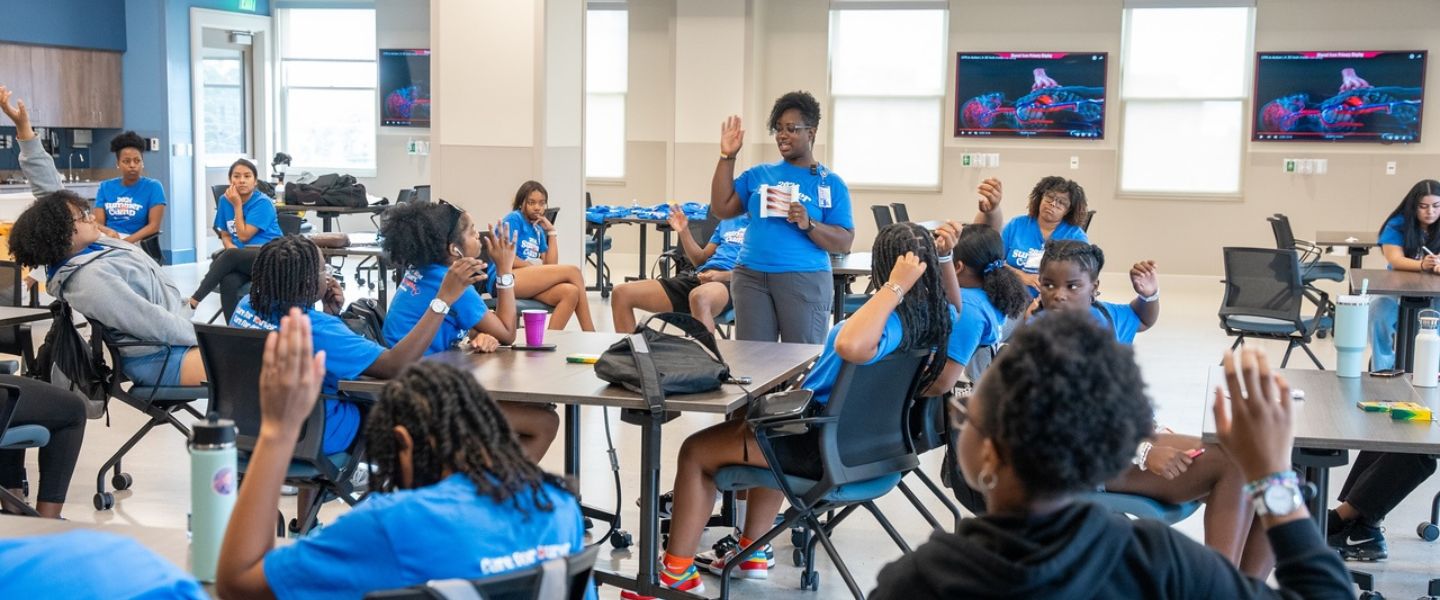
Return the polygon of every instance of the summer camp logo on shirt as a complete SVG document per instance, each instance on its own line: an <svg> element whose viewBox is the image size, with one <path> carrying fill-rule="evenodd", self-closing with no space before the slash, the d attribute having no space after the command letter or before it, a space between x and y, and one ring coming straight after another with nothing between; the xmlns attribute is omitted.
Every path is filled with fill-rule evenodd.
<svg viewBox="0 0 1440 600"><path fill-rule="evenodd" d="M401 290L407 292L413 296L419 295L420 291L417 284L423 279L423 275L417 269L408 269L405 274L399 286Z"/></svg>
<svg viewBox="0 0 1440 600"><path fill-rule="evenodd" d="M748 228L740 228L726 233L722 235L724 243L743 244L746 230Z"/></svg>
<svg viewBox="0 0 1440 600"><path fill-rule="evenodd" d="M115 199L117 200L105 206L107 215L114 218L127 218L136 216L141 211L141 206L128 196L120 196Z"/></svg>

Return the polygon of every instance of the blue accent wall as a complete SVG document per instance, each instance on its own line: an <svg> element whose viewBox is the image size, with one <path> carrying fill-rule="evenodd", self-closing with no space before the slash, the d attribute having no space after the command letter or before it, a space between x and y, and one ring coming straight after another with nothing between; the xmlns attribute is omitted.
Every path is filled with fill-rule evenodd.
<svg viewBox="0 0 1440 600"><path fill-rule="evenodd" d="M0 41L33 44L122 51L127 50L126 0L6 0L4 18L0 18Z"/></svg>

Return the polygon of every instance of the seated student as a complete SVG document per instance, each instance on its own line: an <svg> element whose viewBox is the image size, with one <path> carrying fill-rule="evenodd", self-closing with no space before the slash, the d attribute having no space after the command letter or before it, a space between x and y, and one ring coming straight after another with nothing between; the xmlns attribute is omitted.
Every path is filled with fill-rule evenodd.
<svg viewBox="0 0 1440 600"><path fill-rule="evenodd" d="M548 326L550 330L563 330L568 323L572 314L576 316L583 331L595 331L586 294L586 287L580 270L577 266L557 264L558 256L557 231L544 215L548 202L548 193L540 183L526 180L517 191L513 204L513 211L502 220L516 237L516 250L513 268L516 298L533 299L554 307ZM495 274L493 264L485 285L485 292L494 297Z"/></svg>
<svg viewBox="0 0 1440 600"><path fill-rule="evenodd" d="M79 313L104 323L120 342L150 342L158 345L120 347L120 368L128 378L143 385L198 385L206 380L189 311L173 282L145 252L126 241L103 236L95 225L88 201L62 187L53 159L43 149L30 124L25 103L10 104L13 92L0 86L0 108L16 125L21 167L37 199L16 220L9 237L10 252L21 266L45 269L48 276L47 292L68 303Z"/></svg>
<svg viewBox="0 0 1440 600"><path fill-rule="evenodd" d="M149 600L209 600L208 596L195 578L180 567L159 556L130 537L88 529L75 529L63 533L0 539L0 573L0 598L143 598Z"/></svg>
<svg viewBox="0 0 1440 600"><path fill-rule="evenodd" d="M293 306L310 314L314 347L328 354L322 392L329 396L338 396L338 381L367 376L385 379L394 377L407 365L421 358L441 327L447 312L433 307L419 319L409 333L388 349L353 332L337 316L344 298L337 285L327 285L326 264L317 246L306 237L290 235L273 240L262 247L255 261L251 293L240 301L230 322L231 326L253 329L277 330L283 315ZM360 425L360 409L350 402L327 399L323 452L334 454L349 448ZM447 307L458 299L466 287L475 283L484 272L478 260L466 258L455 261L446 272L436 295ZM324 301L324 311L314 310L315 304Z"/></svg>
<svg viewBox="0 0 1440 600"><path fill-rule="evenodd" d="M481 251L481 239L469 214L441 200L436 203L410 203L397 206L388 212L380 231L386 255L404 273L385 318L383 333L386 343L395 344L411 332L423 315L436 308L437 294L449 266L461 258L477 258ZM469 335L468 347L478 352L494 352L501 343L512 344L516 337L516 313L513 294L514 284L510 270L515 248L508 227L502 222L490 238L486 249L497 266L499 304L494 312L489 311L473 286L464 290L456 301L445 307L448 312L426 352L430 354L451 349ZM529 458L536 463L542 458L558 432L559 420L554 407L527 403L498 402L500 408L509 420Z"/></svg>
<svg viewBox="0 0 1440 600"><path fill-rule="evenodd" d="M1126 304L1112 303L1099 300L1099 274L1104 265L1104 254L1098 246L1076 240L1057 240L1045 243L1045 253L1039 268L1040 295L1035 304L1035 312L1046 310L1087 310L1101 323L1114 331L1118 341L1124 344L1132 344L1137 333L1148 330L1158 319L1160 309L1157 271L1154 261L1143 261L1135 264L1130 271L1131 283L1138 297Z"/></svg>
<svg viewBox="0 0 1440 600"><path fill-rule="evenodd" d="M678 235L681 247L692 264L696 265L695 272L654 280L648 279L625 283L615 287L611 301L613 323L617 332L631 332L636 328L635 308L653 313L671 311L692 314L713 333L715 329L714 319L726 311L730 304L729 281L748 227L748 217L744 215L720 221L704 248L700 247L689 230L688 219L678 205L671 205L668 223Z"/></svg>
<svg viewBox="0 0 1440 600"><path fill-rule="evenodd" d="M252 268L260 247L282 235L272 198L257 189L258 173L254 164L244 159L238 159L229 169L230 185L217 205L214 230L225 248L212 261L208 271L188 302L194 308L218 285L221 289L222 309L227 319L233 315L244 285L250 281Z"/></svg>
<svg viewBox="0 0 1440 600"><path fill-rule="evenodd" d="M1388 559L1388 545L1382 525L1385 518L1402 500L1434 474L1437 466L1436 457L1427 455L1360 451L1337 497L1342 503L1329 512L1327 524L1327 543L1338 551L1345 560L1368 561L1379 561Z"/></svg>
<svg viewBox="0 0 1440 600"><path fill-rule="evenodd" d="M330 354L312 343L311 322L299 308L291 308L267 343L259 390L263 433L252 455L223 543L217 570L217 590L223 598L358 598L371 591L401 588L436 579L474 579L529 567L541 561L584 551L583 520L578 502L560 479L546 474L523 455L503 414L470 374L443 364L423 362L409 366L386 386L367 417L366 456L375 469L373 495L326 527L288 546L274 548L274 511L297 438L329 371Z"/></svg>
<svg viewBox="0 0 1440 600"><path fill-rule="evenodd" d="M974 222L989 225L1001 233L1006 246L1007 266L1016 272L1034 297L1039 291L1038 271L1046 242L1053 240L1075 240L1088 243L1088 237L1082 226L1087 213L1087 202L1083 188L1077 182L1056 176L1049 176L1041 179L1032 189L1029 196L1028 213L1011 219L1002 229L1003 215L1000 205L1003 195L1001 181L993 178L987 179L977 188L980 194L979 207Z"/></svg>
<svg viewBox="0 0 1440 600"><path fill-rule="evenodd" d="M1017 329L1008 346L987 371L968 404L952 403L952 427L959 430L956 457L966 482L981 491L991 512L962 522L955 533L935 533L926 544L883 568L870 598L916 600L971 597L1004 598L1354 598L1351 583L1339 559L1323 545L1305 507L1290 461L1292 407L1288 384L1272 374L1262 353L1246 347L1238 360L1226 354L1229 401L1216 389L1215 408L1218 438L1252 484L1260 519L1280 560L1276 573L1279 591L1239 572L1227 560L1160 522L1131 519L1077 498L1129 466L1134 446L1151 433L1151 406L1132 352L1087 316L1058 314Z"/></svg>
<svg viewBox="0 0 1440 600"><path fill-rule="evenodd" d="M831 328L820 356L801 386L814 392L814 405L824 406L843 362L870 364L894 352L918 348L937 349L949 339L955 314L945 298L934 240L929 232L914 223L895 223L880 230L874 243L872 277L885 281L880 290L848 319ZM684 440L678 458L670 535L659 576L663 586L699 594L705 587L699 577L694 554L713 507L716 491L714 475L719 468L731 465L768 466L745 420L731 420L699 431ZM772 527L784 498L779 490L756 488L748 490L746 518L739 546L743 549ZM775 450L789 473L808 478L820 478L820 465L814 453L814 433L774 439ZM739 565L736 572L741 578L767 578L769 547ZM948 389L955 381L941 381L946 361L934 360L926 367L920 389ZM708 569L719 573L735 554L706 557ZM646 598L625 590L622 599Z"/></svg>
<svg viewBox="0 0 1440 600"><path fill-rule="evenodd" d="M50 432L49 443L38 450L40 479L34 509L41 517L60 518L71 479L84 437L86 422L85 404L78 395L66 389L38 380L12 375L0 375L0 384L17 386L20 390L18 402L10 423L11 428L23 425L40 425ZM9 490L18 498L24 498L22 483L25 477L25 449L0 450L0 485ZM21 507L0 505L4 512L21 513Z"/></svg>
<svg viewBox="0 0 1440 600"><path fill-rule="evenodd" d="M1378 242L1389 269L1433 274L1440 273L1440 209L1440 181L1428 179L1416 182L1387 218L1378 234ZM1395 349L1394 341L1399 313L1399 299L1393 296L1373 295L1370 305L1371 371L1383 371L1395 368ZM1432 301L1431 308L1440 309L1440 301Z"/></svg>
<svg viewBox="0 0 1440 600"><path fill-rule="evenodd" d="M160 232L164 217L166 204L164 189L160 182L144 176L144 164L142 155L147 145L144 139L133 131L126 131L111 141L110 150L116 157L121 176L101 183L96 193L94 213L97 226L106 235L123 239L128 242L137 243Z"/></svg>
<svg viewBox="0 0 1440 600"><path fill-rule="evenodd" d="M981 224L963 226L953 249L954 270L960 289L961 304L957 324L951 336L951 350L949 354L957 367L962 368L971 381L978 381L981 373L992 357L986 356L972 364L970 360L978 348L992 347L999 342L1007 319L1021 317L1031 300L1018 276L1004 265L1004 246L1001 237L993 229Z"/></svg>

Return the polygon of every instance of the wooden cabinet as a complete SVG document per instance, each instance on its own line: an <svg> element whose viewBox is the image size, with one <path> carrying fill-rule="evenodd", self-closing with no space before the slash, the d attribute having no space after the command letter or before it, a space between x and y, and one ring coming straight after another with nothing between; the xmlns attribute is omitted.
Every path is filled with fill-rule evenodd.
<svg viewBox="0 0 1440 600"><path fill-rule="evenodd" d="M0 79L26 101L33 125L43 127L86 128L123 128L123 96L121 54L117 52L8 44L0 44L0 77L11 76L16 84ZM21 73L26 65L29 73Z"/></svg>

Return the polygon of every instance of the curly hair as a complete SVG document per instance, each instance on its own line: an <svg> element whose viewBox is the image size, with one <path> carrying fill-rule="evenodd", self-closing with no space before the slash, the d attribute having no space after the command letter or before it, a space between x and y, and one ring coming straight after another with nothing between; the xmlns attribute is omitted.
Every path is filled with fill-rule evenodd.
<svg viewBox="0 0 1440 600"><path fill-rule="evenodd" d="M1000 234L991 227L983 224L971 224L963 227L960 236L952 253L954 260L980 276L983 282L983 289L991 304L1005 316L1013 318L1019 316L1029 304L1031 299L1024 285L1013 271L1003 266L1004 254L1004 244Z"/></svg>
<svg viewBox="0 0 1440 600"><path fill-rule="evenodd" d="M818 127L821 119L821 108L819 102L807 91L793 91L783 95L775 101L767 123L769 130L773 132L779 128L779 120L787 110L794 109L799 111L805 124L811 127Z"/></svg>
<svg viewBox="0 0 1440 600"><path fill-rule="evenodd" d="M542 184L533 180L528 180L520 185L516 193L512 205L512 210L520 210L531 193L535 191L541 192L548 204L548 192Z"/></svg>
<svg viewBox="0 0 1440 600"><path fill-rule="evenodd" d="M554 510L554 501L543 491L542 484L547 482L566 490L564 481L545 473L526 457L504 415L482 386L468 373L449 365L431 362L419 362L407 368L385 385L378 401L366 418L367 460L372 463L380 491L393 491L398 483L400 447L393 433L395 426L404 426L412 438L413 483L417 487L439 483L446 471L465 474L481 494L491 496L497 503L510 502L518 509L527 510L521 503L521 494L528 490L533 491L533 508L546 512Z"/></svg>
<svg viewBox="0 0 1440 600"><path fill-rule="evenodd" d="M925 228L916 223L893 223L883 228L877 235L872 248L872 281L887 281L897 260L912 251L927 267L919 280L906 294L896 311L901 321L903 334L897 351L922 348L939 348L949 340L951 325L948 306L939 274L939 263L933 237ZM946 362L943 358L931 361L922 377L918 389L925 389L938 377Z"/></svg>
<svg viewBox="0 0 1440 600"><path fill-rule="evenodd" d="M1057 313L1020 327L1010 339L1007 348L988 369L974 398L984 402L978 430L992 439L1001 457L1012 465L1023 486L1033 497L1042 498L1091 489L1128 467L1138 443L1153 432L1153 408L1131 349L1117 342L1113 333L1100 327L1088 313Z"/></svg>
<svg viewBox="0 0 1440 600"><path fill-rule="evenodd" d="M1083 187L1076 182L1059 176L1048 176L1040 179L1029 194L1028 215L1033 219L1038 218L1040 203L1047 192L1065 193L1069 195L1070 203L1068 211L1062 220L1078 227L1083 227L1088 209L1087 201Z"/></svg>
<svg viewBox="0 0 1440 600"><path fill-rule="evenodd" d="M70 256L72 241L75 231L75 214L72 210L85 214L90 210L89 203L73 191L61 190L40 197L17 218L11 230L8 241L10 252L16 261L23 266L32 268L59 263Z"/></svg>
<svg viewBox="0 0 1440 600"><path fill-rule="evenodd" d="M1043 272L1050 263L1065 262L1073 263L1079 266L1090 275L1092 281L1097 281L1105 263L1104 253L1098 246L1076 240L1051 240L1046 242L1039 269Z"/></svg>
<svg viewBox="0 0 1440 600"><path fill-rule="evenodd" d="M379 232L382 239L382 248L387 259L401 271L447 261L449 244L462 244L462 233L453 221L452 210L442 203L410 203L395 206L385 212Z"/></svg>
<svg viewBox="0 0 1440 600"><path fill-rule="evenodd" d="M266 318L288 312L291 307L298 307L306 311L322 298L325 289L322 275L326 266L318 248L308 237L292 234L272 240L261 247L252 267L250 296L252 307L259 315Z"/></svg>
<svg viewBox="0 0 1440 600"><path fill-rule="evenodd" d="M134 131L126 131L112 139L109 146L110 152L118 156L120 151L126 148L132 148L142 154L146 151L147 147L146 141Z"/></svg>

